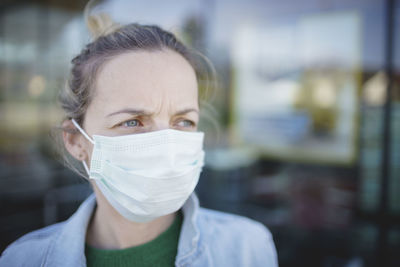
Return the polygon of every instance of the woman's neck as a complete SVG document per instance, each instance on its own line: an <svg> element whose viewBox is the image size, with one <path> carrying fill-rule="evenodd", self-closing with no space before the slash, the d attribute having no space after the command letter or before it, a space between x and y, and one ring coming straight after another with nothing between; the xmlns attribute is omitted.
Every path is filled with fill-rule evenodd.
<svg viewBox="0 0 400 267"><path fill-rule="evenodd" d="M168 228L172 224L175 217L175 213L166 215L158 218L150 222L144 223L138 223L129 221L119 214L108 202L96 187L94 185L94 190L96 194L97 206L87 229L86 242L91 246L102 249L122 249L143 244L153 240Z"/></svg>

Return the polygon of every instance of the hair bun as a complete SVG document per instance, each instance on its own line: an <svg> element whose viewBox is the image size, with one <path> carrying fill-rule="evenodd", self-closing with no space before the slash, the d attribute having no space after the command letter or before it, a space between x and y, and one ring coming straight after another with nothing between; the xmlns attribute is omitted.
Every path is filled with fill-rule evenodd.
<svg viewBox="0 0 400 267"><path fill-rule="evenodd" d="M95 6L102 1L94 0L90 0L87 4L84 11L84 16L86 23L88 29L92 37L92 40L95 40L100 37L112 33L122 26L121 25L113 21L109 15L103 12L95 14L91 14Z"/></svg>

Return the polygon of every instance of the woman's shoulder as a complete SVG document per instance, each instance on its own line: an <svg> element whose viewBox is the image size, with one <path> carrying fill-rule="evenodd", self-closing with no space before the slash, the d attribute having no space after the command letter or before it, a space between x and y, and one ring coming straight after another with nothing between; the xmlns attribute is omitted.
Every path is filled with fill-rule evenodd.
<svg viewBox="0 0 400 267"><path fill-rule="evenodd" d="M26 234L18 239L12 243L5 249L1 255L0 260L0 266L19 266L23 263L29 262L33 266L41 266L41 263L47 251L51 246L52 241L56 238L61 229L65 222L61 222L31 232Z"/></svg>
<svg viewBox="0 0 400 267"><path fill-rule="evenodd" d="M277 266L277 254L272 235L268 228L261 223L246 217L219 211L202 208L200 208L198 216L199 227L201 232L203 243L210 247L210 253L214 255L217 260L221 259L221 265L227 259L226 255L234 261L242 266ZM225 255L221 258L217 255Z"/></svg>

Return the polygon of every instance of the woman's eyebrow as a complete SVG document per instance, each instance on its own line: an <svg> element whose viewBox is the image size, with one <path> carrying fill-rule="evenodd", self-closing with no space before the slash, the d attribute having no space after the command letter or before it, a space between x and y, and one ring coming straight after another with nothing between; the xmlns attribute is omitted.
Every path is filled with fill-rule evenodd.
<svg viewBox="0 0 400 267"><path fill-rule="evenodd" d="M123 109L109 114L105 117L108 117L119 114L123 113L127 113L133 115L148 116L152 114L151 112L145 110L131 109Z"/></svg>
<svg viewBox="0 0 400 267"><path fill-rule="evenodd" d="M152 113L148 111L144 110L132 109L123 109L109 114L105 117L108 117L119 114L123 113L127 113L133 115L144 116L148 116L152 115ZM199 113L199 112L197 109L193 108L186 108L188 109L184 109L175 113L175 116L177 116L185 114L190 112L194 112Z"/></svg>
<svg viewBox="0 0 400 267"><path fill-rule="evenodd" d="M197 109L193 108L186 108L188 109L184 109L175 113L175 116L177 116L185 114L190 112L194 112L199 113L199 111Z"/></svg>

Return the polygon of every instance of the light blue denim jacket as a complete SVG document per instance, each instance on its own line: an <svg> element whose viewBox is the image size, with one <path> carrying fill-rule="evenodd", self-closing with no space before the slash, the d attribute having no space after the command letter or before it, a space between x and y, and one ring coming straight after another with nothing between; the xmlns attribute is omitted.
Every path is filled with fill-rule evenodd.
<svg viewBox="0 0 400 267"><path fill-rule="evenodd" d="M184 216L179 242L175 265L184 267L217 266L241 266L245 267L256 266L277 266L277 256L272 237L268 229L259 223L241 216L200 208L197 196L193 193L182 208ZM22 237L13 243L5 250L0 258L0 267L34 266L75 267L86 266L86 260L84 251L87 226L96 205L95 195L91 195L67 221L55 224L28 234Z"/></svg>

